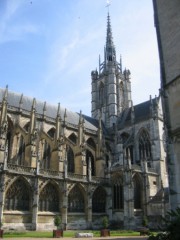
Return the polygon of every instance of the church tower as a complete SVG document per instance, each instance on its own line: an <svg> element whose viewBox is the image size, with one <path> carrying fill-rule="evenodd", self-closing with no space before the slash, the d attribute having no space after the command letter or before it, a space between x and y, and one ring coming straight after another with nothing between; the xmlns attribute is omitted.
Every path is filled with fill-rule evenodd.
<svg viewBox="0 0 180 240"><path fill-rule="evenodd" d="M119 63L116 59L116 52L113 40L111 25L110 16L108 11L107 22L107 29L106 44L104 50L104 60L102 63L99 56L99 71L96 70L91 72L92 84L92 107L91 112L93 118L98 119L101 117L107 128L112 127L116 122L118 115L125 109L131 106L131 88L130 75L130 71L125 69L123 72L121 58Z"/></svg>

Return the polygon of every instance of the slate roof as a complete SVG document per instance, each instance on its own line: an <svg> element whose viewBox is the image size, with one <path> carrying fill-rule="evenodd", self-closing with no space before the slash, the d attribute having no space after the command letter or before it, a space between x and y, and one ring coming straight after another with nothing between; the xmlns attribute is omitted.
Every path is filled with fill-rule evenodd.
<svg viewBox="0 0 180 240"><path fill-rule="evenodd" d="M154 97L154 99L144 102L134 106L134 122L137 123L141 121L148 120L151 116L151 107L155 108L156 104L156 100ZM131 117L132 107L125 109L120 115L118 118L118 129L120 129L126 126L131 124Z"/></svg>
<svg viewBox="0 0 180 240"><path fill-rule="evenodd" d="M21 94L16 93L8 90L8 96L7 98L8 106L19 108L19 103L21 98ZM98 127L98 122L97 120L87 116L83 115L83 116L85 120L85 128L95 131L97 131ZM78 125L79 121L79 113L71 112L73 111L66 110L67 116L66 121L71 124ZM57 115L58 103L57 106L46 103L46 114L44 114L48 117L55 119ZM22 110L31 111L33 100L33 98L25 96L23 96L22 102ZM44 102L36 100L36 106L35 106L37 114L43 114ZM1 89L0 87L0 103L2 100L4 95L5 89ZM60 108L60 113L62 120L64 117L65 108L61 107Z"/></svg>

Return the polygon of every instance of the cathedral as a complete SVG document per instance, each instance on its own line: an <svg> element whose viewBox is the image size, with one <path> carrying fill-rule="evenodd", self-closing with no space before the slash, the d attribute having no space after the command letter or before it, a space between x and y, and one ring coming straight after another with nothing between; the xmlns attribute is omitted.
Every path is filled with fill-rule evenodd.
<svg viewBox="0 0 180 240"><path fill-rule="evenodd" d="M3 222L3 228L9 230L50 230L54 228L53 220L55 215L61 215L63 229L99 229L103 226L101 219L105 216L109 218L110 227L121 229L135 229L142 224L142 219L147 218L150 228L156 228L169 207L168 192L168 180L166 165L166 151L163 118L161 103L161 95L134 106L131 97L131 74L129 69L122 69L122 59L118 63L112 35L111 20L108 12L107 19L107 30L103 61L99 60L99 67L91 72L92 93L91 100L91 117L64 109L60 104L56 106L10 91L7 87L0 90L0 222Z"/></svg>

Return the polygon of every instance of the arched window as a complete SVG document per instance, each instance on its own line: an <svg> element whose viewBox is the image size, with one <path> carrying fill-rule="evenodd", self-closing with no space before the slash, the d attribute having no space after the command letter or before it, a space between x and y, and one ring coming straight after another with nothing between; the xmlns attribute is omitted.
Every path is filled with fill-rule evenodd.
<svg viewBox="0 0 180 240"><path fill-rule="evenodd" d="M6 145L7 159L8 162L10 162L11 150L11 141L12 135L10 131L7 133Z"/></svg>
<svg viewBox="0 0 180 240"><path fill-rule="evenodd" d="M24 125L24 129L28 132L29 132L30 126L30 122L28 122Z"/></svg>
<svg viewBox="0 0 180 240"><path fill-rule="evenodd" d="M42 146L43 152L42 167L44 169L50 169L50 165L51 151L50 146L45 139L43 142L43 148Z"/></svg>
<svg viewBox="0 0 180 240"><path fill-rule="evenodd" d="M142 201L141 192L142 188L141 187L140 180L136 175L133 180L134 190L134 209L141 209L142 207Z"/></svg>
<svg viewBox="0 0 180 240"><path fill-rule="evenodd" d="M25 161L25 144L24 139L22 135L20 135L19 142L19 149L17 155L17 164L19 165L23 165Z"/></svg>
<svg viewBox="0 0 180 240"><path fill-rule="evenodd" d="M56 130L54 129L56 128L52 128L46 133L52 138L54 138Z"/></svg>
<svg viewBox="0 0 180 240"><path fill-rule="evenodd" d="M96 149L96 145L93 139L91 138L90 137L87 141L87 144L92 148L95 150Z"/></svg>
<svg viewBox="0 0 180 240"><path fill-rule="evenodd" d="M84 198L82 192L78 186L75 186L70 192L68 196L68 211L71 212L84 212Z"/></svg>
<svg viewBox="0 0 180 240"><path fill-rule="evenodd" d="M86 152L86 157L87 171L87 176L88 174L88 169L91 168L91 175L94 176L95 176L95 164L93 155L88 149Z"/></svg>
<svg viewBox="0 0 180 240"><path fill-rule="evenodd" d="M58 192L54 185L50 183L48 183L42 190L40 193L39 202L39 211L44 211L55 212L59 212L59 201Z"/></svg>
<svg viewBox="0 0 180 240"><path fill-rule="evenodd" d="M12 141L13 137L12 139L13 124L12 122L8 117L8 124L7 137L5 146L6 148L7 157L7 161L10 162L11 158L12 147L13 147Z"/></svg>
<svg viewBox="0 0 180 240"><path fill-rule="evenodd" d="M123 209L124 207L124 196L123 187L123 183L122 179L118 177L118 179L117 177L114 181L113 188L113 208L116 209Z"/></svg>
<svg viewBox="0 0 180 240"><path fill-rule="evenodd" d="M139 154L140 160L144 160L145 159L151 158L151 146L149 134L146 130L143 129L140 133L139 136Z"/></svg>
<svg viewBox="0 0 180 240"><path fill-rule="evenodd" d="M104 105L104 96L105 98L104 93L104 85L101 81L99 88L99 105L102 106Z"/></svg>
<svg viewBox="0 0 180 240"><path fill-rule="evenodd" d="M29 189L22 179L19 178L13 183L7 191L5 198L5 210L12 210L25 211L29 211L30 209L30 196Z"/></svg>
<svg viewBox="0 0 180 240"><path fill-rule="evenodd" d="M100 213L104 212L102 213L106 212L106 194L105 190L101 187L99 187L94 191L92 199L92 211L95 213Z"/></svg>
<svg viewBox="0 0 180 240"><path fill-rule="evenodd" d="M75 172L74 161L74 154L72 148L69 146L67 146L67 164L68 170L67 168L68 172L74 173Z"/></svg>
<svg viewBox="0 0 180 240"><path fill-rule="evenodd" d="M73 133L68 137L75 145L77 142L77 138L75 134Z"/></svg>
<svg viewBox="0 0 180 240"><path fill-rule="evenodd" d="M132 134L131 137L128 133L124 132L120 135L120 139L119 139L123 144L124 152L124 156L126 160L130 160L132 165L134 163L134 159L133 152L134 152L132 142Z"/></svg>

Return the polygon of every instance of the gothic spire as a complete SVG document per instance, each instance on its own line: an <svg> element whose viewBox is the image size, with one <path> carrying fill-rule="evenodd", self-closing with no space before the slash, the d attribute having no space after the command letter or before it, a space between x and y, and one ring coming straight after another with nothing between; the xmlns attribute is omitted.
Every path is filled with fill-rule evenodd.
<svg viewBox="0 0 180 240"><path fill-rule="evenodd" d="M111 24L109 12L108 11L107 22L107 29L106 44L106 48L105 46L106 52L105 57L106 57L105 61L108 62L112 62L113 60L113 63L116 59L116 55L115 48L113 41L113 38L112 33Z"/></svg>

